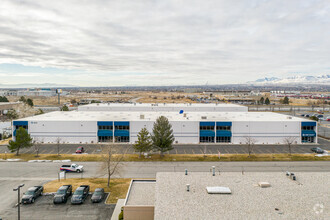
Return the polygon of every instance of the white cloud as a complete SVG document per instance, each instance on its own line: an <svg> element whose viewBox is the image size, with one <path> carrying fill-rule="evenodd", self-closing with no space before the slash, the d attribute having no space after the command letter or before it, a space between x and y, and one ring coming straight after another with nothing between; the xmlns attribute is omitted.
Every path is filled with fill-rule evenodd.
<svg viewBox="0 0 330 220"><path fill-rule="evenodd" d="M267 75L284 76L294 72L320 74L326 73L329 69L330 45L330 26L329 0L309 1L305 0L279 1L224 1L187 1L113 1L99 0L95 1L65 0L50 1L40 0L21 1L15 0L0 0L0 63L18 63L26 65L64 69L76 69L82 72L64 74L52 73L42 75L36 80L56 83L66 81L71 84L104 86L119 85L142 85L209 84L237 83L244 82ZM36 81L30 73L9 77L7 81L17 82Z"/></svg>

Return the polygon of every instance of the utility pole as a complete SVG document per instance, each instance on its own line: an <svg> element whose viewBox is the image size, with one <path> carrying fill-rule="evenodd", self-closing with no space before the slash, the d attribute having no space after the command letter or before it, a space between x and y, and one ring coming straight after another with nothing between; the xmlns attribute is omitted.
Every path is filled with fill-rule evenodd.
<svg viewBox="0 0 330 220"><path fill-rule="evenodd" d="M56 89L56 93L58 94L58 103L60 106L60 94L62 93L62 89Z"/></svg>
<svg viewBox="0 0 330 220"><path fill-rule="evenodd" d="M13 189L13 191L18 191L18 220L20 220L20 188L24 186L24 184L20 184L17 188Z"/></svg>

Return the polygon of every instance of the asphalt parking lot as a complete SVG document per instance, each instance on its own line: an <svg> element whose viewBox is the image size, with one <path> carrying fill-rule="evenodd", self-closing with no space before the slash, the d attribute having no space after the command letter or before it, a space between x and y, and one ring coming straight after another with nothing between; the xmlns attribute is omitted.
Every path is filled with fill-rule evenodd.
<svg viewBox="0 0 330 220"><path fill-rule="evenodd" d="M91 195L89 195L85 202L80 205L71 205L70 200L68 200L66 204L61 204L53 205L53 195L44 195L36 199L34 204L21 205L21 220L40 219L76 219L97 220L110 219L114 209L116 205L110 205L104 204L104 200L100 203L91 203L90 200ZM17 206L13 206L9 209L1 216L4 219L17 219Z"/></svg>
<svg viewBox="0 0 330 220"><path fill-rule="evenodd" d="M166 153L169 154L203 154L206 149L206 154L218 154L219 151L222 154L239 154L248 153L247 146L243 145L225 144L197 144L193 145L173 145L174 149ZM107 146L102 144L61 144L59 152L61 154L74 154L78 146L83 146L87 154L95 154L104 153ZM322 138L318 138L318 145L312 144L292 145L292 153L311 153L311 148L315 147L319 147L328 151L330 151L330 141ZM282 153L288 153L288 147L284 145L260 145L256 144L253 149L254 154ZM113 146L114 151L118 153L125 153L132 154L136 153L130 144L124 144L118 145L118 144ZM53 144L46 144L41 146L39 150L39 154L57 154L57 146ZM20 152L23 153L29 153L34 154L36 150L32 147L28 149L21 149ZM0 153L8 152L7 146L0 146Z"/></svg>

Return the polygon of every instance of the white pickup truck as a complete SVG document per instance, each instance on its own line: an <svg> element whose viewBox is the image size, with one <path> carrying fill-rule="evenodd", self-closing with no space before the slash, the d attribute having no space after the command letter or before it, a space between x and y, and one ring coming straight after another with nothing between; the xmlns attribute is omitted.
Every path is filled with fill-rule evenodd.
<svg viewBox="0 0 330 220"><path fill-rule="evenodd" d="M82 165L72 164L70 165L62 165L60 168L61 171L70 172L76 172L78 173L83 172L83 167Z"/></svg>

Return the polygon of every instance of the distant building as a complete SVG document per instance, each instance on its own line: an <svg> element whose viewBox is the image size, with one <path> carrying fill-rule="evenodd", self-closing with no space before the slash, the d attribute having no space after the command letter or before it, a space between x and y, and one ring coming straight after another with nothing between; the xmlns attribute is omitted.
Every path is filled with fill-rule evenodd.
<svg viewBox="0 0 330 220"><path fill-rule="evenodd" d="M0 90L0 96L42 96L46 97L57 96L56 91L55 89L43 88L41 89L35 89L17 90ZM65 91L64 91L60 94L62 95L66 95L69 93Z"/></svg>
<svg viewBox="0 0 330 220"><path fill-rule="evenodd" d="M17 96L43 96L47 97L56 96L56 92L55 90L45 89L30 89L26 90L18 90L17 92Z"/></svg>
<svg viewBox="0 0 330 220"><path fill-rule="evenodd" d="M0 96L16 96L17 95L17 91L13 90L0 90Z"/></svg>

